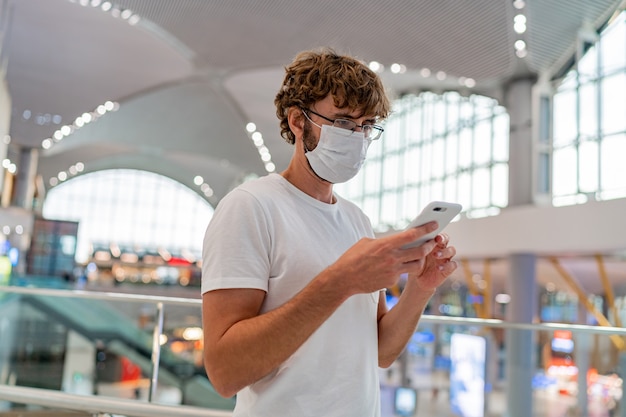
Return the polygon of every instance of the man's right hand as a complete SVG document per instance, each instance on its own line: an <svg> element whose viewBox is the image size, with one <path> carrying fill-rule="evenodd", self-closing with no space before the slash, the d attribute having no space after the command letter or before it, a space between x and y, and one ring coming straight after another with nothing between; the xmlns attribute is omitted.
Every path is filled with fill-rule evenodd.
<svg viewBox="0 0 626 417"><path fill-rule="evenodd" d="M422 264L427 255L435 248L436 244L434 239L416 247L403 249L404 246L437 229L437 222L430 222L424 225L406 230L392 235L374 239L370 238L363 238L346 251L335 263L328 267L324 273L332 274L339 289L349 296L360 293L369 293L394 286L402 274L417 274L422 268Z"/></svg>

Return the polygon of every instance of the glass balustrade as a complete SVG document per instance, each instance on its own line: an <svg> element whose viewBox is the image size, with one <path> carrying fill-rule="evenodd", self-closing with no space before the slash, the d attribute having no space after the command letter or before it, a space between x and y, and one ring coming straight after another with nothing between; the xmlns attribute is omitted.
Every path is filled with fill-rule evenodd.
<svg viewBox="0 0 626 417"><path fill-rule="evenodd" d="M143 404L230 415L235 400L221 398L213 389L202 367L202 334L199 325L201 306L199 298L151 296L105 292L34 288L0 286L0 415L17 410L36 411L46 407L59 408L59 401L70 410L85 412L94 409L81 406L71 398L96 401L115 399L127 411L99 409L121 415L160 415L154 410L134 411L132 406ZM625 415L622 399L622 378L626 363L626 330L621 328L554 323L528 324L457 317L425 315L400 358L389 369L380 369L382 416L460 416L469 417L516 416L557 417L575 415L602 416ZM55 393L61 395L46 403L38 392ZM7 394L7 389L25 389L24 397ZM106 403L97 403L99 407L110 407Z"/></svg>

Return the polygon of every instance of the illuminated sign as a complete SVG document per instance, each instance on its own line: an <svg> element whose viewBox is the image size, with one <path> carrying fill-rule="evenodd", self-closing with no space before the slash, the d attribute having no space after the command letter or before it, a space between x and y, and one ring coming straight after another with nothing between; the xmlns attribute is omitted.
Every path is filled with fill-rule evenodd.
<svg viewBox="0 0 626 417"><path fill-rule="evenodd" d="M450 380L450 402L453 412L463 417L485 417L485 380L486 358L486 341L483 337L465 334L456 333L451 336L450 357L451 361Z"/></svg>

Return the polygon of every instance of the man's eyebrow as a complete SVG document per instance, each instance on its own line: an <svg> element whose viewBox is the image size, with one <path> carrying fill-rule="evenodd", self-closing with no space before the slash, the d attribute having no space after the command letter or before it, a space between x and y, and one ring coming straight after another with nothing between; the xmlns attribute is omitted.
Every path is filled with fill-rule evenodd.
<svg viewBox="0 0 626 417"><path fill-rule="evenodd" d="M336 118L340 118L355 119L359 117L357 115L356 117L352 115L352 112L350 113L343 111L340 111L333 113L333 117Z"/></svg>
<svg viewBox="0 0 626 417"><path fill-rule="evenodd" d="M361 114L354 116L352 111L349 113L344 111L338 111L340 112L333 113L333 118L342 118L354 120L364 116ZM377 122L377 120L374 116L370 118L369 118L364 121L372 124Z"/></svg>

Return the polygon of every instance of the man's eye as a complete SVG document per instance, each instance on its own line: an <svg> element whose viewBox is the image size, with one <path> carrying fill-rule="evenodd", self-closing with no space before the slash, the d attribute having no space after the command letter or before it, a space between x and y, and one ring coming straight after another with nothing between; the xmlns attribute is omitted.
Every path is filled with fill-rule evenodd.
<svg viewBox="0 0 626 417"><path fill-rule="evenodd" d="M334 125L335 123L335 126L345 129L354 129L356 126L357 125L353 122L349 120L341 119L336 119Z"/></svg>

